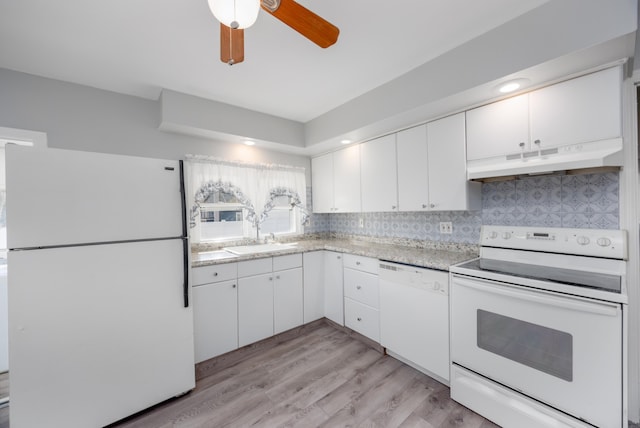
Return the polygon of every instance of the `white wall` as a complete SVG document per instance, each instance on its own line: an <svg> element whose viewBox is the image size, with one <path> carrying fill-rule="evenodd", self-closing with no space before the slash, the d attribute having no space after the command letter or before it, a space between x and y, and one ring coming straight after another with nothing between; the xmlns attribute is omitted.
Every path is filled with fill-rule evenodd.
<svg viewBox="0 0 640 428"><path fill-rule="evenodd" d="M0 68L0 127L15 128L45 132L49 147L172 159L183 159L185 154L204 154L229 159L255 162L284 164L303 167L309 172L310 162L307 157L280 153L253 147L158 131L160 116L160 102L144 99L29 75Z"/></svg>

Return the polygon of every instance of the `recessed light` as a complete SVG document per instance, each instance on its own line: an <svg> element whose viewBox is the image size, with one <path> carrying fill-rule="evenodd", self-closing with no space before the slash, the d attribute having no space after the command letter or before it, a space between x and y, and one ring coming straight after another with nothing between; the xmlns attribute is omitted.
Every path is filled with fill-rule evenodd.
<svg viewBox="0 0 640 428"><path fill-rule="evenodd" d="M352 143L352 140L346 139L342 140L341 139L341 144L345 144L344 145Z"/></svg>
<svg viewBox="0 0 640 428"><path fill-rule="evenodd" d="M497 90L501 93L505 93L504 94L513 92L527 85L530 81L527 79L520 78L522 79L517 79L511 80L504 82L497 86Z"/></svg>
<svg viewBox="0 0 640 428"><path fill-rule="evenodd" d="M516 82L513 82L502 85L498 90L502 93L507 93L512 92L520 88L520 84Z"/></svg>
<svg viewBox="0 0 640 428"><path fill-rule="evenodd" d="M251 140L246 140L245 139L244 144L248 146L252 146L255 145L255 142Z"/></svg>

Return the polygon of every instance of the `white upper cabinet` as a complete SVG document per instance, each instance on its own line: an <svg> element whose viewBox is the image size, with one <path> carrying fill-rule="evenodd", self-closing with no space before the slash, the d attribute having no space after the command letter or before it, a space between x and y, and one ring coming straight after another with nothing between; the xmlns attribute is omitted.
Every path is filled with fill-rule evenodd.
<svg viewBox="0 0 640 428"><path fill-rule="evenodd" d="M359 212L361 208L360 179L360 146L356 145L338 151L333 153L334 164L333 168L334 174L334 212Z"/></svg>
<svg viewBox="0 0 640 428"><path fill-rule="evenodd" d="M360 146L362 212L374 212L397 211L398 205L398 195L396 161L396 135L392 134L366 142Z"/></svg>
<svg viewBox="0 0 640 428"><path fill-rule="evenodd" d="M467 160L472 161L497 157L521 154L537 155L539 151L549 148L561 147L598 141L618 139L621 135L621 92L622 74L621 67L614 67L553 85L525 94L467 111Z"/></svg>
<svg viewBox="0 0 640 428"><path fill-rule="evenodd" d="M620 67L615 67L541 89L530 93L531 129L532 150L536 150L535 143L539 140L541 149L617 138L621 136L621 94L622 72Z"/></svg>
<svg viewBox="0 0 640 428"><path fill-rule="evenodd" d="M427 132L426 125L420 125L397 133L397 165L398 187L398 203L400 211L420 211L430 209L429 204L429 174L427 168L428 157L427 140Z"/></svg>
<svg viewBox="0 0 640 428"><path fill-rule="evenodd" d="M461 210L476 210L481 209L481 183L467 181L466 176L465 147L465 116L463 112L427 124L428 159L429 207L434 210L446 210L450 211Z"/></svg>
<svg viewBox="0 0 640 428"><path fill-rule="evenodd" d="M333 212L334 192L333 169L333 153L330 153L311 159L312 170L311 172L312 180L312 204L313 212L318 213L326 213Z"/></svg>
<svg viewBox="0 0 640 428"><path fill-rule="evenodd" d="M467 144L467 159L472 160L519 153L529 150L529 95L525 94L470 110L466 112L467 130L466 140Z"/></svg>
<svg viewBox="0 0 640 428"><path fill-rule="evenodd" d="M359 212L361 208L360 185L360 147L356 145L312 159L312 190L313 212L318 213L353 212Z"/></svg>
<svg viewBox="0 0 640 428"><path fill-rule="evenodd" d="M465 147L465 113L461 113L402 131L397 134L398 186L399 211L452 210L480 209L480 184L468 182L466 178Z"/></svg>

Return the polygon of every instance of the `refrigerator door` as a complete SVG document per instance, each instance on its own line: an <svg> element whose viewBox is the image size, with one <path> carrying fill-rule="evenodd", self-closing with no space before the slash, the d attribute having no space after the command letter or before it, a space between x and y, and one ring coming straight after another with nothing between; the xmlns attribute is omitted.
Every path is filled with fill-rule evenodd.
<svg viewBox="0 0 640 428"><path fill-rule="evenodd" d="M183 236L182 200L180 188L180 169L178 161L173 161L55 149L37 149L7 144L6 153L8 248L28 248L171 237Z"/></svg>
<svg viewBox="0 0 640 428"><path fill-rule="evenodd" d="M11 375L11 427L94 427L103 426L194 388L194 349L192 308L182 306L182 240L168 240L9 252L9 328Z"/></svg>

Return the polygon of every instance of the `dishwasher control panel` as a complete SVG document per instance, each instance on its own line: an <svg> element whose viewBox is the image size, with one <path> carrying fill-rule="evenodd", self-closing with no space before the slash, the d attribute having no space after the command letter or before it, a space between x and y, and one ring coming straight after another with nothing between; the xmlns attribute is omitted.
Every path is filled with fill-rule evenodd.
<svg viewBox="0 0 640 428"><path fill-rule="evenodd" d="M444 295L448 295L448 274L444 272L436 270L388 262L380 262L378 275L380 280L384 280L389 282L412 287L423 290L433 292Z"/></svg>

